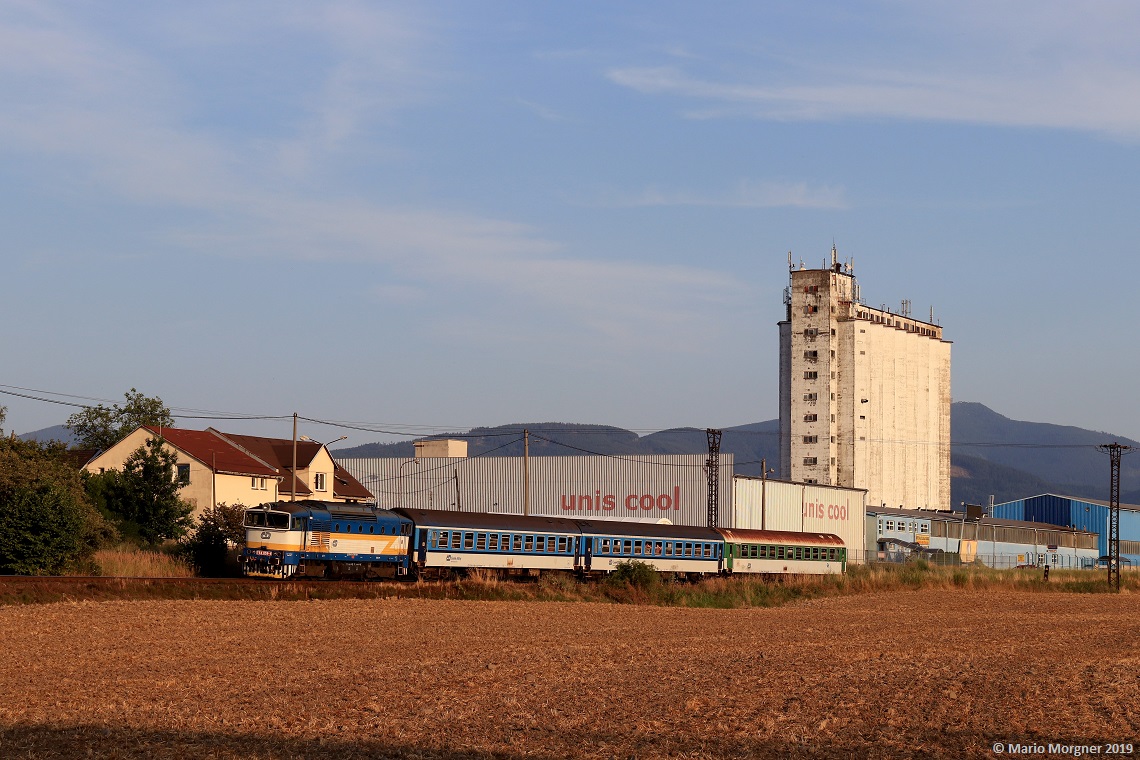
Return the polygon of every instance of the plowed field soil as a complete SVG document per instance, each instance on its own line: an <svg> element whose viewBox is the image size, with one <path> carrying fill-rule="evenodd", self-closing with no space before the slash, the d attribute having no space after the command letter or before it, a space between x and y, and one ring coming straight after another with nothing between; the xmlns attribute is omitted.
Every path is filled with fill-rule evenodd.
<svg viewBox="0 0 1140 760"><path fill-rule="evenodd" d="M0 608L0 636L6 652L0 675L0 757L221 758L726 757L993 757L994 742L1090 744L1129 741L1140 747L1140 595L922 591L831 598L771 609L708 610L592 604L366 600L287 602L156 601L48 604Z"/></svg>

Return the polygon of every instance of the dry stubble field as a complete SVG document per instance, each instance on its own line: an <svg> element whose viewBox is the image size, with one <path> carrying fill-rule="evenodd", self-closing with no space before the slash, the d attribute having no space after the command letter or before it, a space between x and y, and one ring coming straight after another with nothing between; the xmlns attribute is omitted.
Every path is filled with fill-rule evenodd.
<svg viewBox="0 0 1140 760"><path fill-rule="evenodd" d="M597 604L404 600L351 600L296 602L182 601L88 602L0 607L0 635L9 651L0 678L0 757L242 758L679 757L991 757L992 742L1048 740L1087 744L1140 739L1140 596L927 590L829 598L774 609L706 610Z"/></svg>

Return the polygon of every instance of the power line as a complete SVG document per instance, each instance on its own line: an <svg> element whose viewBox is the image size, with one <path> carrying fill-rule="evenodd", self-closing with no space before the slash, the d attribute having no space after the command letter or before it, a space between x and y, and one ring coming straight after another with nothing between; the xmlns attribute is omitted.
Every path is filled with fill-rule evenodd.
<svg viewBox="0 0 1140 760"><path fill-rule="evenodd" d="M519 435L523 428L496 431L472 429L464 433L445 426L415 425L402 423L366 422L325 419L297 416L307 422L330 427L400 437L428 439L449 437L466 439L499 438ZM565 426L529 428L536 436L552 444L598 456L610 456L562 442L541 437L541 433L568 435L583 435L627 432L632 433L646 432L655 435L683 434L700 435L704 432L696 428L633 429L610 426ZM90 408L91 404L82 401L112 404L119 403L112 400L10 385L0 384L0 394L74 408ZM171 416L180 419L222 420L227 421L263 421L289 419L291 414L268 415L171 406ZM986 448L1061 449L1095 449L1097 444L1051 444L1028 442L978 441L960 442L950 441L950 448ZM872 443L909 446L944 446L941 441L885 439L872 439ZM725 436L779 436L779 430L764 431L724 429Z"/></svg>

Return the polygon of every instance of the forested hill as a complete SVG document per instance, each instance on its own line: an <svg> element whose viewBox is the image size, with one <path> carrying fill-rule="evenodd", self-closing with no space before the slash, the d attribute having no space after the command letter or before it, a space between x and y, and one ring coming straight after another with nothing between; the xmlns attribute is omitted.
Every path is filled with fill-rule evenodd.
<svg viewBox="0 0 1140 760"><path fill-rule="evenodd" d="M1095 449L1095 445L1114 441L1140 447L1140 443L1117 435L1069 426L1011 420L978 403L962 402L952 404L952 502L986 503L992 494L998 502L1049 492L1107 500L1108 494L1109 458ZM560 423L518 423L451 434L469 442L469 455L518 456L523 454L522 431L529 428L531 456L587 454L701 454L708 452L705 430L690 428L671 429L644 435L613 426ZM734 454L738 474L760 475L760 460L766 459L769 469L778 467L778 419L723 429L722 452ZM412 457L412 441L386 444L374 443L333 451L336 457ZM1122 502L1140 503L1140 453L1122 460Z"/></svg>

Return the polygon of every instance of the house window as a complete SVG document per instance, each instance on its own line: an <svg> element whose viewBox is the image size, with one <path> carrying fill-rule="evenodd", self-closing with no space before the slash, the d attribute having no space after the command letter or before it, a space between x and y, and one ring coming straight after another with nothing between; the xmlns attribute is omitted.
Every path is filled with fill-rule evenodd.
<svg viewBox="0 0 1140 760"><path fill-rule="evenodd" d="M812 402L817 401L818 397L818 393L805 393L804 396L804 401Z"/></svg>
<svg viewBox="0 0 1140 760"><path fill-rule="evenodd" d="M808 444L818 443L818 436L812 435L804 435L803 438L803 443Z"/></svg>
<svg viewBox="0 0 1140 760"><path fill-rule="evenodd" d="M190 483L190 464L178 464L177 469L176 478L177 482L180 486L184 486Z"/></svg>
<svg viewBox="0 0 1140 760"><path fill-rule="evenodd" d="M805 457L803 460L803 464L806 466L813 466L817 464L817 457Z"/></svg>
<svg viewBox="0 0 1140 760"><path fill-rule="evenodd" d="M804 379L813 380L818 378L818 371L804 371Z"/></svg>
<svg viewBox="0 0 1140 760"><path fill-rule="evenodd" d="M314 490L323 492L327 490L326 485L326 473L314 473Z"/></svg>
<svg viewBox="0 0 1140 760"><path fill-rule="evenodd" d="M813 422L817 421L818 417L816 414L808 414L804 415L804 422Z"/></svg>

